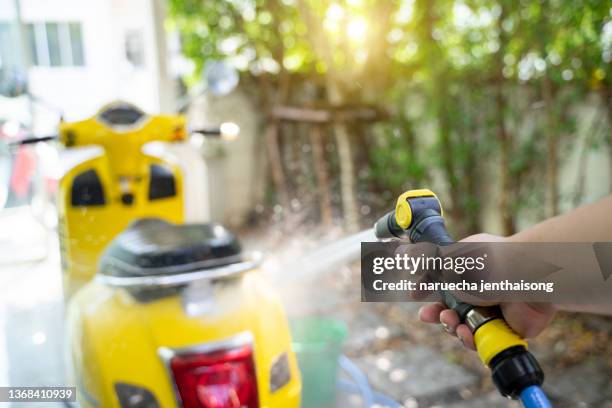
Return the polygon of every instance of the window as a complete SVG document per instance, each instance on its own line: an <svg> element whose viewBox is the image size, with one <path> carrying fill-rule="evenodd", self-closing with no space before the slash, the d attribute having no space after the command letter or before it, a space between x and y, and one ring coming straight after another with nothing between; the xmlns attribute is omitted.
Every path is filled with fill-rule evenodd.
<svg viewBox="0 0 612 408"><path fill-rule="evenodd" d="M140 68L144 66L144 55L143 38L141 30L130 30L125 33L124 45L125 49L125 56L128 62L129 62L135 67Z"/></svg>
<svg viewBox="0 0 612 408"><path fill-rule="evenodd" d="M71 44L72 60L73 64L79 66L84 66L84 58L83 45L82 40L81 27L80 23L69 23L69 32Z"/></svg>
<svg viewBox="0 0 612 408"><path fill-rule="evenodd" d="M59 35L58 24L52 23L45 23L45 29L47 37L48 50L50 63L51 66L62 66L62 53L60 49L60 44ZM64 65L71 65L69 62Z"/></svg>
<svg viewBox="0 0 612 408"><path fill-rule="evenodd" d="M0 67L5 68L15 66L19 63L19 56L17 48L14 45L17 39L11 23L4 22L0 22Z"/></svg>
<svg viewBox="0 0 612 408"><path fill-rule="evenodd" d="M28 33L31 56L33 65L42 66L84 66L84 58L81 28L81 23L51 22L44 23L36 23L28 25Z"/></svg>

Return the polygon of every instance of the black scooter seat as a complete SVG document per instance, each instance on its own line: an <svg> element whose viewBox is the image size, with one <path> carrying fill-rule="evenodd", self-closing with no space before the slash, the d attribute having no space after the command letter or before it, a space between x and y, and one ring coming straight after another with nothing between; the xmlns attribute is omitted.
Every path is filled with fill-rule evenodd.
<svg viewBox="0 0 612 408"><path fill-rule="evenodd" d="M217 268L242 261L242 255L241 246L233 234L220 224L216 223L177 225L155 218L146 218L134 222L111 242L102 256L100 263L100 273L107 276L124 277L133 277L171 275Z"/></svg>

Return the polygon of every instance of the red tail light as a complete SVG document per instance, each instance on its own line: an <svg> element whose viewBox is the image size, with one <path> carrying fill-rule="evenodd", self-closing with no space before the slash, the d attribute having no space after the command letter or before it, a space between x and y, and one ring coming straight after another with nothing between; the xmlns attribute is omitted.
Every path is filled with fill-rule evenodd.
<svg viewBox="0 0 612 408"><path fill-rule="evenodd" d="M244 345L239 347L204 353L198 353L174 356L170 361L170 365L184 408L259 408L256 376L254 366L252 349L250 345Z"/></svg>

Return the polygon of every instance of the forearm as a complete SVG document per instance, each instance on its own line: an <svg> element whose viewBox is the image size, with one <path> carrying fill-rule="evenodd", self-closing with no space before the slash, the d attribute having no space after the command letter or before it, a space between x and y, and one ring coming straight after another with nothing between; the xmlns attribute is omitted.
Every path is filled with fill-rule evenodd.
<svg viewBox="0 0 612 408"><path fill-rule="evenodd" d="M580 207L570 212L544 221L507 238L512 242L605 242L612 241L612 196L608 196L591 204ZM612 315L612 308L608 306L596 305L589 305L561 304L555 306L559 310Z"/></svg>
<svg viewBox="0 0 612 408"><path fill-rule="evenodd" d="M570 312L575 312L596 314L601 315L608 316L612 316L612 307L607 304L603 305L575 304L555 304L554 306L556 310Z"/></svg>
<svg viewBox="0 0 612 408"><path fill-rule="evenodd" d="M593 203L578 208L570 212L551 218L508 237L508 240L512 242L605 242L612 241L612 194Z"/></svg>

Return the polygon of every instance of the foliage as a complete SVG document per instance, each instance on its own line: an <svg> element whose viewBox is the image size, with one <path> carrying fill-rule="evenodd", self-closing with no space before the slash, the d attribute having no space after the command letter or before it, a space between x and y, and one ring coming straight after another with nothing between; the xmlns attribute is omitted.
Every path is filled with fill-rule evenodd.
<svg viewBox="0 0 612 408"><path fill-rule="evenodd" d="M170 0L173 26L180 31L185 54L194 61L198 70L211 58L226 58L242 71L266 109L278 101L313 105L325 100L338 104L376 104L391 113L388 122L365 130L374 140L361 166L367 168L369 187L398 192L402 189L428 182L441 183L450 204L448 213L460 224L460 234L481 230L481 204L488 201L498 206L504 232L511 233L524 206L533 204L533 197L546 197L549 215L559 210L559 168L579 138L571 108L594 94L599 95L609 124L612 120L612 10L609 3L596 0L394 0L232 0L226 1Z"/></svg>

